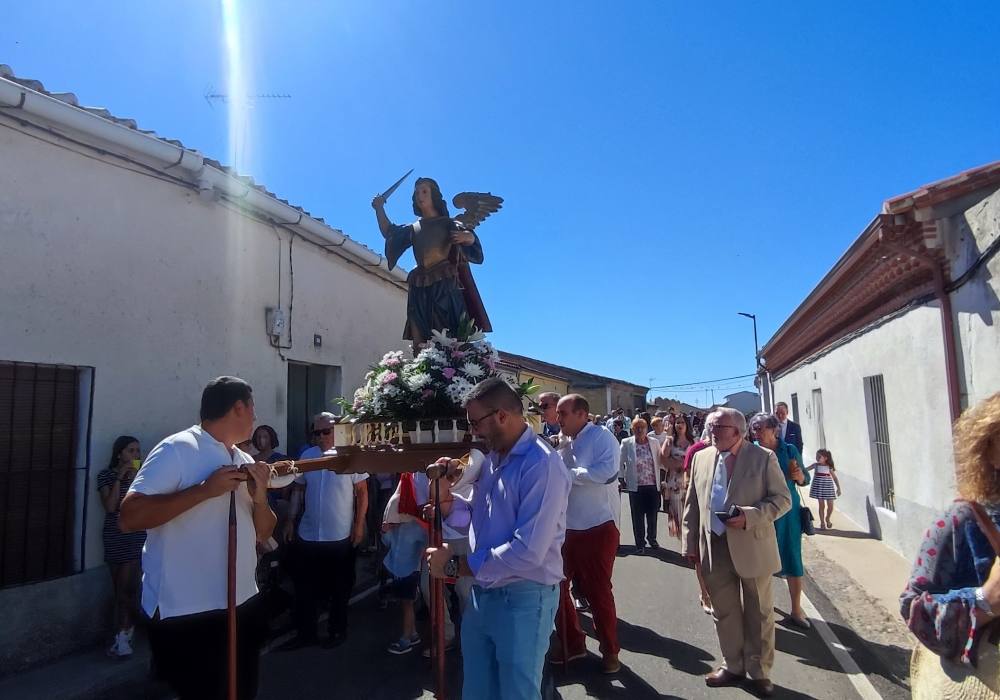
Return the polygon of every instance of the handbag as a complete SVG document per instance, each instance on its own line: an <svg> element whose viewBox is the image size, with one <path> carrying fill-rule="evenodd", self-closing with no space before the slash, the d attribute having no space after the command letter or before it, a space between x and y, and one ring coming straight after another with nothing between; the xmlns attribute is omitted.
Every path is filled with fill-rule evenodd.
<svg viewBox="0 0 1000 700"><path fill-rule="evenodd" d="M807 506L800 505L799 514L802 532L807 536L811 536L815 535L814 518L810 508Z"/></svg>
<svg viewBox="0 0 1000 700"><path fill-rule="evenodd" d="M801 505L802 501L801 496L801 490L797 484L796 487L799 491L800 499L799 516L802 533L808 536L815 536L814 517L809 506ZM794 457L789 459L790 471L792 466L798 467L798 461ZM802 485L807 485L810 481L808 473L800 469L805 476L806 482Z"/></svg>
<svg viewBox="0 0 1000 700"><path fill-rule="evenodd" d="M914 647L910 664L911 697L915 700L982 700L1000 697L1000 646L997 641L1000 627L993 621L984 626L978 639L976 665L972 666L939 656L919 643ZM1000 532L981 505L970 501L974 516L981 531L986 535L996 554L1000 557Z"/></svg>

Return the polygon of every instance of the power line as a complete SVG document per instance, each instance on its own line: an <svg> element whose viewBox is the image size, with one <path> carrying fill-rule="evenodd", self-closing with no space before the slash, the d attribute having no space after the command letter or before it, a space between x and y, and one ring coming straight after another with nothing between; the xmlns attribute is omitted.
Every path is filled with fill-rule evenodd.
<svg viewBox="0 0 1000 700"><path fill-rule="evenodd" d="M691 382L669 385L650 386L649 389L667 389L671 388L692 386L718 383L741 379L753 378L757 374L748 374L731 377L695 382Z"/></svg>

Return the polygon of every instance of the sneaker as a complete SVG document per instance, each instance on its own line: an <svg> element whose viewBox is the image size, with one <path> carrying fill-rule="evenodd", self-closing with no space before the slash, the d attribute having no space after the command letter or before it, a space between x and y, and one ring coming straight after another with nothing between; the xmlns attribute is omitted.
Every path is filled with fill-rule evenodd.
<svg viewBox="0 0 1000 700"><path fill-rule="evenodd" d="M404 637L391 643L387 649L388 652L396 655L401 655L406 654L413 650L421 641L419 634L415 634L409 638Z"/></svg>
<svg viewBox="0 0 1000 700"><path fill-rule="evenodd" d="M121 631L116 634L114 642L107 652L109 656L117 658L123 658L133 655L133 649L127 632Z"/></svg>

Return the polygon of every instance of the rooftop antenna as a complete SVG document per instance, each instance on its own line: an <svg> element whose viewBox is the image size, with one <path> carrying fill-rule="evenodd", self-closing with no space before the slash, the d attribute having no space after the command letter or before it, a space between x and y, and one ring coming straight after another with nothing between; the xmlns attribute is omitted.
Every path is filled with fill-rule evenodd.
<svg viewBox="0 0 1000 700"><path fill-rule="evenodd" d="M292 94L277 92L264 92L245 95L238 99L242 99L247 107L254 107L259 100L287 100L292 98ZM235 98L230 94L216 91L211 85L206 90L204 97L210 108L214 108L214 103L218 102L223 104L227 104Z"/></svg>

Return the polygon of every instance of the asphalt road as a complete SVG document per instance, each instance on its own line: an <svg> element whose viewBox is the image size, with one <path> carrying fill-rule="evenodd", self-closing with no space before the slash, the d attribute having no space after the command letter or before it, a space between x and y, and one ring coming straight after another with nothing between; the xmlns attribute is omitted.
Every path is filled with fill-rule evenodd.
<svg viewBox="0 0 1000 700"><path fill-rule="evenodd" d="M596 640L588 638L589 657L572 663L568 671L550 667L550 675L556 689L553 696L567 700L581 698L746 698L752 696L740 688L707 689L702 677L719 665L720 657L712 620L698 607L696 577L678 555L679 543L662 534L659 539L664 548L642 556L632 554L631 526L625 525L613 580L618 610L622 671L612 677L600 674ZM372 596L353 606L348 641L333 651L311 648L289 652L274 651L262 657L260 697L265 700L328 698L400 699L433 697L433 679L429 663L416 651L404 656L389 655L384 647L399 635L399 610L394 606L379 611ZM782 581L775 581L775 605L779 622L776 639L777 653L772 679L778 689L774 697L843 699L861 697L815 628L806 632L779 623L788 609L787 589ZM901 680L892 675L864 641L864 633L846 627L820 592L807 582L807 594L878 694L888 698L908 697ZM456 653L449 654L449 698L461 698L461 657ZM621 522L630 523L626 501ZM661 515L661 533L666 533L665 516ZM590 631L589 617L584 616L585 627Z"/></svg>

